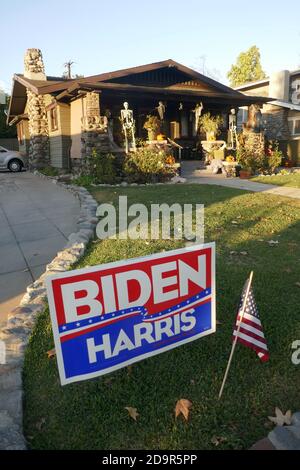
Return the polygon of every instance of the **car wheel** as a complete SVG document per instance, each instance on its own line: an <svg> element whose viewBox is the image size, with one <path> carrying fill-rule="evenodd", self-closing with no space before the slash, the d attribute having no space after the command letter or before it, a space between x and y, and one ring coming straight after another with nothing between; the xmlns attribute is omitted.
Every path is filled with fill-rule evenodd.
<svg viewBox="0 0 300 470"><path fill-rule="evenodd" d="M22 170L22 166L23 166L21 161L16 159L12 160L11 160L8 165L8 169L12 172L20 172Z"/></svg>

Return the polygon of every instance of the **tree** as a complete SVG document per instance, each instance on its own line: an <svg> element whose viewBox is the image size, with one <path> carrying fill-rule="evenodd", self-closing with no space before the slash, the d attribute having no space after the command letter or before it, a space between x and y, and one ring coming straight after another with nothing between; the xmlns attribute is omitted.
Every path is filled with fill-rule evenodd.
<svg viewBox="0 0 300 470"><path fill-rule="evenodd" d="M6 104L0 104L0 138L11 138L16 137L16 126L9 126L6 124L8 105L9 107L9 101L10 97L6 94Z"/></svg>
<svg viewBox="0 0 300 470"><path fill-rule="evenodd" d="M235 64L232 65L230 70L227 75L231 86L234 87L242 85L248 82L259 80L266 78L266 75L262 68L260 60L261 60L260 52L257 46L254 45L245 52L240 53Z"/></svg>
<svg viewBox="0 0 300 470"><path fill-rule="evenodd" d="M221 74L219 70L215 68L212 69L207 67L207 59L206 55L204 55L197 57L196 62L196 63L192 65L192 68L202 74L219 82L221 78Z"/></svg>

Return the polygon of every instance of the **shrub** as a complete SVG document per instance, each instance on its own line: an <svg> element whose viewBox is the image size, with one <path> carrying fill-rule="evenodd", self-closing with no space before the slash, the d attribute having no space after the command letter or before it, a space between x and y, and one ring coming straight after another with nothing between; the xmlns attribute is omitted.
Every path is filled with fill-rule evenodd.
<svg viewBox="0 0 300 470"><path fill-rule="evenodd" d="M160 131L161 123L161 122L157 116L151 115L147 115L147 118L144 124L143 128L147 130L148 132L152 132L156 134Z"/></svg>
<svg viewBox="0 0 300 470"><path fill-rule="evenodd" d="M51 166L47 166L45 167L44 167L39 170L40 172L41 173L47 176L54 177L59 175L59 170L56 168Z"/></svg>
<svg viewBox="0 0 300 470"><path fill-rule="evenodd" d="M97 153L95 149L92 152L91 156L86 158L86 170L83 172L84 176L89 176L93 177L95 183L99 183L114 184L117 179L117 174L115 158L112 154Z"/></svg>
<svg viewBox="0 0 300 470"><path fill-rule="evenodd" d="M152 183L166 180L174 176L175 172L174 168L173 168L167 164L168 160L168 156L164 151L146 147L138 149L135 153L130 153L125 157L124 166L124 173L127 180L131 182L142 183Z"/></svg>
<svg viewBox="0 0 300 470"><path fill-rule="evenodd" d="M72 179L72 184L79 186L87 187L91 186L91 184L95 183L95 179L93 176L89 175L81 175L74 179Z"/></svg>
<svg viewBox="0 0 300 470"><path fill-rule="evenodd" d="M258 171L263 171L265 165L265 161L266 157L264 151L253 151L252 149L248 149L244 147L240 147L237 151L236 156L237 162L241 165L243 169L250 170L252 174Z"/></svg>
<svg viewBox="0 0 300 470"><path fill-rule="evenodd" d="M272 148L269 148L269 152L267 152L266 156L265 169L270 173L274 173L275 170L281 165L283 158L283 154L279 149L279 145L277 141L275 144L273 144Z"/></svg>
<svg viewBox="0 0 300 470"><path fill-rule="evenodd" d="M282 161L283 155L279 149L277 142L274 144L268 145L267 149L259 148L247 148L241 145L237 151L237 162L245 169L249 169L253 173L258 172L264 174L268 174L273 173L280 165Z"/></svg>

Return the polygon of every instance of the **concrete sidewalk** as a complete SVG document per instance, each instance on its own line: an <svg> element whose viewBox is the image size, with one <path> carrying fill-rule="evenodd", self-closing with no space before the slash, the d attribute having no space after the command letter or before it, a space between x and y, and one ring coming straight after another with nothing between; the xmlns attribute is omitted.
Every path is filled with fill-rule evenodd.
<svg viewBox="0 0 300 470"><path fill-rule="evenodd" d="M287 187L264 184L238 178L227 178L221 174L214 175L201 166L201 162L193 161L184 161L182 164L181 176L187 179L187 182L191 183L202 184L218 185L233 188L256 192L263 192L275 195L288 197L296 199L300 199L300 189L296 188Z"/></svg>
<svg viewBox="0 0 300 470"><path fill-rule="evenodd" d="M79 203L72 194L49 181L27 172L17 173L0 172L0 323L6 320L7 315L13 308L17 306L26 289L27 285L31 283L44 272L45 267L65 245L69 234L77 230L76 223L80 210Z"/></svg>

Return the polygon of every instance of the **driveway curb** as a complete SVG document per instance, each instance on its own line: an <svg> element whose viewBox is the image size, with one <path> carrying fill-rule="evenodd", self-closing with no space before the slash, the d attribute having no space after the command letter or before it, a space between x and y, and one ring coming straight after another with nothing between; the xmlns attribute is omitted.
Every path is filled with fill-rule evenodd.
<svg viewBox="0 0 300 470"><path fill-rule="evenodd" d="M95 227L98 221L96 216L97 204L95 200L85 188L63 183L54 178L46 176L34 170L34 174L42 178L47 179L69 191L80 200L80 213L77 222L79 230L68 237L68 242L65 246L46 267L46 271L34 282L27 287L27 291L21 300L19 306L14 309L9 316L6 325L0 331L0 450L26 450L27 446L23 431L23 413L22 409L23 401L22 371L26 347L37 317L46 307L46 295L45 280L47 276L67 270L82 257L90 239L94 237Z"/></svg>

